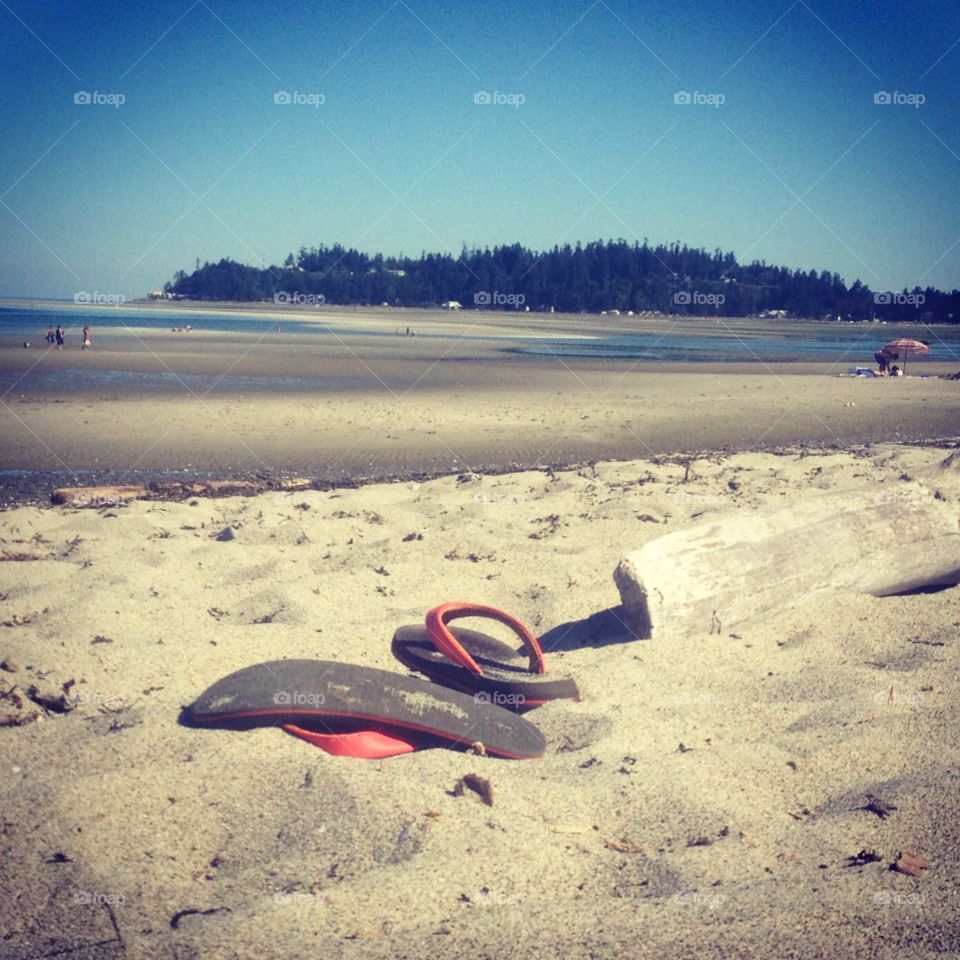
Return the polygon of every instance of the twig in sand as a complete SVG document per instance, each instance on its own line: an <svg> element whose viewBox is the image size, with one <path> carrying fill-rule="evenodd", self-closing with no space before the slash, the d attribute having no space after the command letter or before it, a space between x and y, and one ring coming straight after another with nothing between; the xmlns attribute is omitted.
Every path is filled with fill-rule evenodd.
<svg viewBox="0 0 960 960"><path fill-rule="evenodd" d="M861 807L861 810L874 813L881 819L886 819L890 814L899 808L895 805L887 802L882 799L868 794L868 803Z"/></svg>
<svg viewBox="0 0 960 960"><path fill-rule="evenodd" d="M846 866L851 867L860 866L875 862L881 861L882 857L877 851L872 848L867 847L862 849L856 855L848 856Z"/></svg>
<svg viewBox="0 0 960 960"><path fill-rule="evenodd" d="M614 850L618 852L635 854L637 853L642 854L644 851L640 845L623 840L620 840L608 837L603 837L603 843L606 848Z"/></svg>

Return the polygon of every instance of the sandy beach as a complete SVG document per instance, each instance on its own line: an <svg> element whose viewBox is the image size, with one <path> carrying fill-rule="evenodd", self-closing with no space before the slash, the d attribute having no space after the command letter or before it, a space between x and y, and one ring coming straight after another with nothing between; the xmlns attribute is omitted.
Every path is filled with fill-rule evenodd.
<svg viewBox="0 0 960 960"><path fill-rule="evenodd" d="M938 470L949 449L883 445L859 450L721 454L680 462L601 463L577 471L451 476L432 481L85 510L23 508L3 513L2 664L3 714L24 724L0 730L5 769L0 956L263 957L612 956L938 956L959 950L957 799L960 587L903 596L784 597L783 607L755 624L664 641L631 640L620 626L612 570L619 556L653 538L733 512L742 516L834 492L907 488L922 477L956 505L960 483ZM576 677L584 700L545 705L530 715L549 741L541 760L509 761L438 748L378 762L332 757L273 728L239 733L178 726L178 712L216 678L265 658L324 658L402 671L389 652L392 632L447 599L471 599L509 609L541 634L551 671ZM468 772L490 779L495 804L451 792ZM921 878L889 869L904 849L932 864ZM35 699L65 692L66 712L40 708ZM234 540L214 538L230 525Z"/></svg>
<svg viewBox="0 0 960 960"><path fill-rule="evenodd" d="M924 491L947 511L960 511L960 476L941 465L957 447L958 383L932 375L880 381L841 376L851 364L668 364L516 357L495 342L341 335L333 339L142 331L98 333L88 354L0 350L4 375L100 370L124 373L92 388L10 389L0 412L5 465L35 479L35 499L46 501L50 477L137 476L204 469L217 476L302 475L305 488L243 497L101 503L99 510L29 505L0 512L0 755L4 759L0 957L503 957L940 956L960 951L957 768L960 763L960 585L881 598L853 592L792 596L754 621L643 641L630 634L612 574L621 556L659 537L732 516L749 529L754 516L833 494ZM495 605L521 618L541 637L550 671L576 678L584 699L547 704L526 715L548 740L543 758L516 762L440 747L380 761L335 758L274 728L240 732L186 727L179 711L229 672L269 659L327 659L407 673L390 652L392 632L441 602L460 599ZM494 805L453 789L470 772L490 780ZM906 850L930 864L916 877L891 869ZM157 387L136 379L160 370L171 375ZM925 364L923 374L953 373L947 364ZM355 485L378 474L403 480Z"/></svg>
<svg viewBox="0 0 960 960"><path fill-rule="evenodd" d="M6 108L0 164L0 960L960 960L960 110L960 4L906 5L536 3L23 3L0 0L0 87Z"/></svg>
<svg viewBox="0 0 960 960"><path fill-rule="evenodd" d="M235 476L259 472L295 472L331 482L469 470L486 472L700 451L773 449L781 445L930 440L953 436L960 421L960 389L942 377L956 372L949 343L934 360L915 364L915 377L873 380L843 376L864 357L841 354L826 363L660 362L517 354L516 346L559 330L562 335L615 334L627 327L627 318L457 317L404 313L421 335L395 337L396 314L325 312L332 335L196 331L184 335L144 328L97 330L92 351L0 348L0 374L8 385L0 412L0 435L7 469L69 471L205 470ZM778 334L772 325L746 320L726 332L732 338L750 333ZM691 337L718 325L707 320L669 327ZM631 321L653 332L667 328L664 320ZM297 310L290 317L314 316Z"/></svg>

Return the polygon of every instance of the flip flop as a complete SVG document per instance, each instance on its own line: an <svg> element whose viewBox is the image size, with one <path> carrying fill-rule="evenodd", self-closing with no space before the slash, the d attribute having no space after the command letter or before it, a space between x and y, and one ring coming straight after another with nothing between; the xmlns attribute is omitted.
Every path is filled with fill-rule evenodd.
<svg viewBox="0 0 960 960"><path fill-rule="evenodd" d="M542 650L535 635L518 619L496 608L470 603L452 602L436 607L427 614L425 626L405 626L395 632L392 644L394 655L407 666L444 685L474 693L478 699L517 710L531 708L556 699L581 699L577 685L572 678L548 678ZM477 631L448 627L449 621L461 617L485 617L497 620L512 629L522 641L526 657L508 645Z"/></svg>
<svg viewBox="0 0 960 960"><path fill-rule="evenodd" d="M278 724L286 731L337 755L371 758L392 756L430 745L470 747L480 743L487 754L516 759L540 758L545 750L545 739L537 727L508 710L412 677L373 668L320 660L280 660L246 667L214 683L186 709L184 719L192 725L244 728Z"/></svg>

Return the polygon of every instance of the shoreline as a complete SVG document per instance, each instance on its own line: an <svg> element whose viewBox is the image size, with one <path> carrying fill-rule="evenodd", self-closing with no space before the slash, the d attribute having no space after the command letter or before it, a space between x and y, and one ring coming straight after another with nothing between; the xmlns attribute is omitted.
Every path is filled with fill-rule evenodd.
<svg viewBox="0 0 960 960"><path fill-rule="evenodd" d="M244 479L254 476L302 476L326 485L542 468L559 469L597 461L620 462L698 453L936 441L956 435L960 421L960 384L935 375L954 373L953 346L934 359L908 366L914 377L873 379L845 375L860 356L859 343L823 361L706 360L698 361L521 355L504 350L505 339L518 333L517 317L483 317L484 325L447 314L435 324L462 336L394 336L395 318L386 335L357 334L342 327L328 335L195 330L187 335L93 327L93 349L26 350L0 345L0 445L7 474L0 474L0 500L35 503L53 476L60 487L103 477L141 480L168 475ZM577 318L573 326L597 335L626 318ZM675 325L694 338L714 321Z"/></svg>
<svg viewBox="0 0 960 960"><path fill-rule="evenodd" d="M652 453L644 459L606 457L569 460L557 459L542 463L513 461L478 464L469 469L452 464L437 469L382 466L367 470L345 466L338 471L311 475L285 470L245 472L183 468L151 469L62 469L58 470L0 469L0 513L25 507L57 509L51 498L55 490L68 487L135 486L150 487L173 483L216 483L224 481L264 485L253 496L286 490L285 481L303 481L293 489L304 491L356 490L375 485L420 484L451 477L506 477L512 474L530 472L551 475L562 472L581 471L602 464L616 468L645 461L658 466L666 464L683 465L700 460L716 461L741 455L762 455L787 458L849 454L866 456L873 448L949 450L960 448L960 434L944 437L860 440L829 444L807 443L783 444L779 442L743 448L728 447L672 450ZM152 500L183 499L166 497L161 492L147 498ZM123 504L104 504L103 509Z"/></svg>
<svg viewBox="0 0 960 960"><path fill-rule="evenodd" d="M818 330L840 330L853 327L879 332L883 330L960 330L960 323L927 324L921 321L851 320L838 321L812 317L773 318L769 317L678 314L647 315L622 313L575 313L465 308L453 311L437 305L424 307L350 304L310 304L237 301L164 301L132 300L117 304L102 304L17 298L0 301L0 309L55 310L93 315L107 311L151 314L229 316L247 315L277 320L315 321L319 323L346 320L384 327L403 326L419 318L428 324L491 325L497 327L583 327L584 332L572 335L586 336L599 330L599 336L628 332L661 331L667 326L696 327L743 327L776 334L812 327Z"/></svg>

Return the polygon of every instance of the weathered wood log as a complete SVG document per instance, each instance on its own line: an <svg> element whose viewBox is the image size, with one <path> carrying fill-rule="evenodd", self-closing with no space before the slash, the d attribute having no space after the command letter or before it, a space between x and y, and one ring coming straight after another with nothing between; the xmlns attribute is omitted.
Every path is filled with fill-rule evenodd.
<svg viewBox="0 0 960 960"><path fill-rule="evenodd" d="M309 478L303 477L292 477L290 478L283 478L270 482L269 487L274 490L287 491L293 491L309 489L313 483Z"/></svg>
<svg viewBox="0 0 960 960"><path fill-rule="evenodd" d="M155 497L165 499L180 499L203 496L210 497L245 496L253 496L265 490L264 484L251 480L222 480L218 481L193 481L151 482L150 491Z"/></svg>
<svg viewBox="0 0 960 960"><path fill-rule="evenodd" d="M53 504L76 507L99 508L120 505L147 496L149 490L144 486L125 485L118 486L69 487L56 489L50 497Z"/></svg>
<svg viewBox="0 0 960 960"><path fill-rule="evenodd" d="M254 480L218 480L204 483L205 492L208 496L215 497L244 496L253 496L265 490L265 484Z"/></svg>
<svg viewBox="0 0 960 960"><path fill-rule="evenodd" d="M932 491L917 483L855 493L827 494L797 501L791 508L757 512L737 511L649 542L622 560L613 574L632 630L639 637L726 631L817 593L853 592L882 596L928 586L960 583L960 512L956 504L938 500Z"/></svg>

